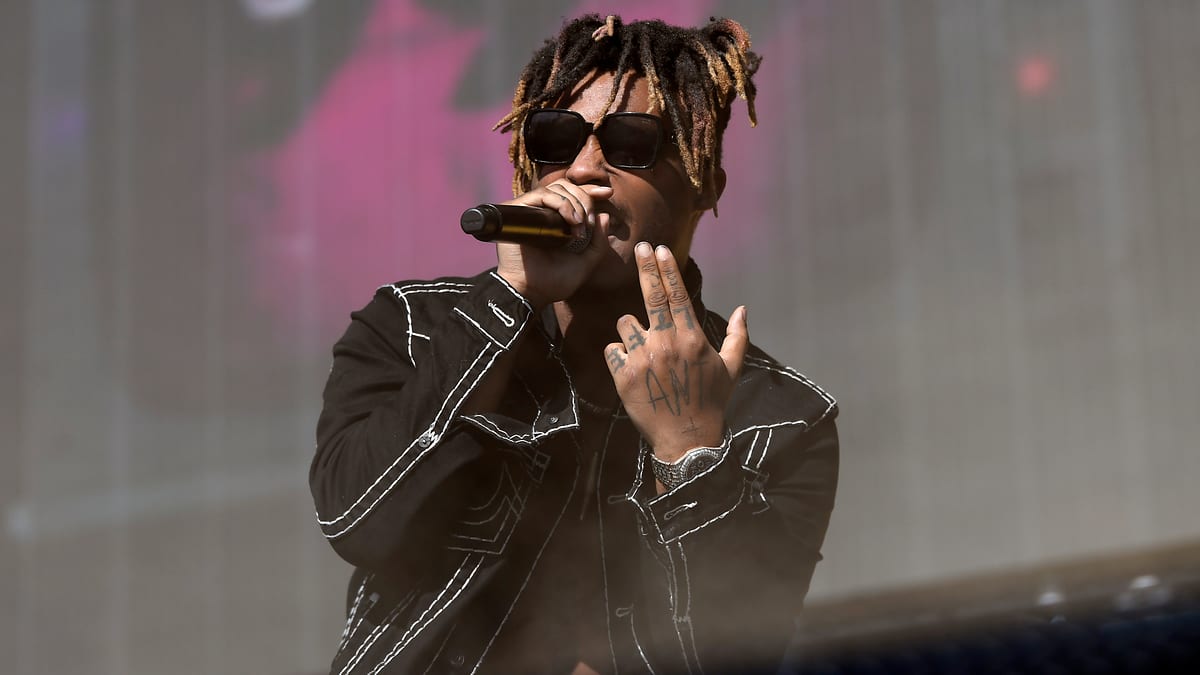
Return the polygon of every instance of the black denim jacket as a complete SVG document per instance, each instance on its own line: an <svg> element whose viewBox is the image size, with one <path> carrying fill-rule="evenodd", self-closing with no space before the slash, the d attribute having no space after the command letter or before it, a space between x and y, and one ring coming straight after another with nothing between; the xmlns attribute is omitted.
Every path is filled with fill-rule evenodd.
<svg viewBox="0 0 1200 675"><path fill-rule="evenodd" d="M647 456L631 423L621 412L599 417L582 408L556 349L556 339L524 298L492 271L474 277L398 283L380 288L334 348L310 478L320 527L338 554L357 568L349 586L347 622L331 673L508 672L568 672L578 656L600 672L713 672L779 661L794 630L833 508L838 462L835 400L805 377L751 346L728 411L725 458L699 477L657 496ZM464 415L460 406L500 356L522 337L522 358L497 413ZM692 263L684 274L709 340L719 347L727 323L699 303L700 273Z"/></svg>

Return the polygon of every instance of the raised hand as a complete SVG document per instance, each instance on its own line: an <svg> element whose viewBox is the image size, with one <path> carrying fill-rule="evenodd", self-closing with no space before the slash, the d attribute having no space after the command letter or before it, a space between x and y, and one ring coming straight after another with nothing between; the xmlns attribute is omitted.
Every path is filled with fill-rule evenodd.
<svg viewBox="0 0 1200 675"><path fill-rule="evenodd" d="M605 356L618 393L630 418L660 460L671 462L693 448L719 446L723 438L726 406L740 372L748 344L745 306L734 311L719 353L709 344L694 310L673 253L663 245L654 250L647 242L641 242L634 248L649 325L644 327L633 315L623 315L616 323L621 342L606 345Z"/></svg>

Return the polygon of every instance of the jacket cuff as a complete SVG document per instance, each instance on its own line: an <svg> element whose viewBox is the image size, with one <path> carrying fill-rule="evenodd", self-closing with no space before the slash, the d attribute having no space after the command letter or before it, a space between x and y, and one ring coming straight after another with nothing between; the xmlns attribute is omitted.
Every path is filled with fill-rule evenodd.
<svg viewBox="0 0 1200 675"><path fill-rule="evenodd" d="M463 301L451 310L499 347L506 350L510 348L535 312L526 298L517 291L493 270L484 277L484 282L472 289Z"/></svg>
<svg viewBox="0 0 1200 675"><path fill-rule="evenodd" d="M630 495L641 516L643 533L660 544L673 543L727 516L745 498L748 475L742 468L735 453L731 452L732 434L727 430L721 446L717 448L721 456L716 464L693 478L660 495L655 495L654 478L651 467L651 450L643 440L639 454L638 479Z"/></svg>

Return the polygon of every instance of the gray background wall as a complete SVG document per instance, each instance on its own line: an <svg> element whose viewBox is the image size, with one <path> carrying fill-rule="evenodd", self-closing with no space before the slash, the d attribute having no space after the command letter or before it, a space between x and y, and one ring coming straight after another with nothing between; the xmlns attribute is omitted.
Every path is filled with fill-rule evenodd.
<svg viewBox="0 0 1200 675"><path fill-rule="evenodd" d="M296 13L266 16L288 2L6 2L0 27L4 81L0 125L0 283L0 420L5 430L0 466L0 652L14 673L292 673L321 671L336 646L347 567L332 554L315 527L305 480L330 344L375 286L403 277L469 272L489 263L489 251L458 240L452 219L464 206L505 196L504 139L489 133L531 48L568 17L589 9L694 23L728 13L748 25L764 60L757 129L736 114L729 133L731 182L719 217L702 223L696 253L705 270L707 302L722 311L749 304L752 339L833 391L842 403L843 472L839 500L810 599L831 599L878 589L1197 538L1200 506L1200 365L1196 356L1200 237L1200 2L1079 1L595 2L296 2Z"/></svg>

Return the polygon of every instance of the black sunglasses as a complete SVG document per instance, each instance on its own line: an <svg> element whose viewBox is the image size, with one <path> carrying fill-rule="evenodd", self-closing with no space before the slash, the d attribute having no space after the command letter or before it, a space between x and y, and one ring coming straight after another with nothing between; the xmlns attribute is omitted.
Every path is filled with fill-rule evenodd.
<svg viewBox="0 0 1200 675"><path fill-rule="evenodd" d="M572 163L591 135L595 135L608 165L624 169L647 169L654 164L663 136L661 120L657 116L635 112L619 112L606 115L595 129L582 115L572 110L544 108L530 112L524 122L524 137L526 153L531 161L538 164L562 165Z"/></svg>

